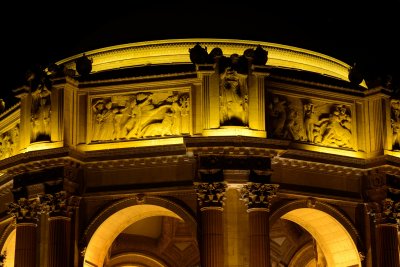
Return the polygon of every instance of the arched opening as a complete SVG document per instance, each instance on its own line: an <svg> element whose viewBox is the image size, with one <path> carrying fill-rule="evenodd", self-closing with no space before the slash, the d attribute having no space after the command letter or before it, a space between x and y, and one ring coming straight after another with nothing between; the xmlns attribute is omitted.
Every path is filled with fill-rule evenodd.
<svg viewBox="0 0 400 267"><path fill-rule="evenodd" d="M3 266L6 267L14 267L15 248L16 238L16 231L14 228L8 236L1 250L1 254L4 255L6 255L5 261Z"/></svg>
<svg viewBox="0 0 400 267"><path fill-rule="evenodd" d="M169 242L162 242L170 239L165 236L168 234L187 231L193 230L186 225L182 217L176 213L164 207L151 204L141 204L125 207L113 213L102 221L91 236L85 251L83 266L87 267L100 266L121 266L119 262L123 261L124 266L133 266L158 267L167 266L158 256L159 247L168 246ZM195 246L185 239L176 241L173 248L187 252ZM123 244L136 244L150 248L148 254L135 251L138 247L128 245L127 247ZM192 233L192 240L196 233ZM196 255L198 251L190 253ZM120 249L122 244L125 249ZM129 252L125 250L131 249Z"/></svg>
<svg viewBox="0 0 400 267"><path fill-rule="evenodd" d="M358 250L352 238L346 229L332 216L320 210L311 208L299 208L288 212L280 218L296 223L306 230L312 237L316 243L314 251L316 258L326 261L327 266L338 267L361 266L360 258L358 252Z"/></svg>

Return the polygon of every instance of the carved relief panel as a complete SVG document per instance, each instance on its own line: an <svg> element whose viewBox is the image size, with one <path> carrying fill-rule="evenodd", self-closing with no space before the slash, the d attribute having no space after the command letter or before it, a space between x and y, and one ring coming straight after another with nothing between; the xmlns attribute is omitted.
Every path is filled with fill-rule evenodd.
<svg viewBox="0 0 400 267"><path fill-rule="evenodd" d="M98 97L90 99L91 115L91 129L89 139L92 141L106 141L134 139L152 137L175 136L190 134L190 96L188 91L174 91L170 90L166 91L139 92L127 95L119 95L107 97Z"/></svg>
<svg viewBox="0 0 400 267"><path fill-rule="evenodd" d="M3 133L0 133L0 160L10 157L18 153L19 141L19 124L18 124L13 128Z"/></svg>
<svg viewBox="0 0 400 267"><path fill-rule="evenodd" d="M352 119L351 108L349 105L330 103L317 100L304 99L288 96L274 94L269 96L271 100L268 106L268 134L270 138L286 139L331 147L348 148L353 148L352 125Z"/></svg>
<svg viewBox="0 0 400 267"><path fill-rule="evenodd" d="M400 148L400 100L392 99L391 102L391 114L390 114L392 134L392 150L399 150Z"/></svg>

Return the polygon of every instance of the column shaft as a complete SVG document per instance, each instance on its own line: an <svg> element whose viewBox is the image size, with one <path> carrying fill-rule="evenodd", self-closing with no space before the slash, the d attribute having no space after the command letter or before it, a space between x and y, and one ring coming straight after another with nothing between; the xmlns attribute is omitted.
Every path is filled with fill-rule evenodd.
<svg viewBox="0 0 400 267"><path fill-rule="evenodd" d="M202 236L201 255L202 267L224 267L224 252L223 247L224 243L223 236L223 219L222 215L223 209L216 207L207 207L201 209L202 229Z"/></svg>
<svg viewBox="0 0 400 267"><path fill-rule="evenodd" d="M36 248L37 242L36 237L37 225L34 223L17 223L16 228L16 236L15 259L15 267L36 267Z"/></svg>
<svg viewBox="0 0 400 267"><path fill-rule="evenodd" d="M69 262L69 252L70 230L70 218L61 216L55 217L49 217L49 253L48 255L49 259L48 263L49 263L48 267L67 267Z"/></svg>
<svg viewBox="0 0 400 267"><path fill-rule="evenodd" d="M400 263L399 246L397 224L378 224L377 227L377 239L378 261L378 267L400 267Z"/></svg>
<svg viewBox="0 0 400 267"><path fill-rule="evenodd" d="M268 209L264 208L253 208L248 210L249 214L249 224L250 246L250 256L249 267L270 267L270 250L269 227L269 216Z"/></svg>

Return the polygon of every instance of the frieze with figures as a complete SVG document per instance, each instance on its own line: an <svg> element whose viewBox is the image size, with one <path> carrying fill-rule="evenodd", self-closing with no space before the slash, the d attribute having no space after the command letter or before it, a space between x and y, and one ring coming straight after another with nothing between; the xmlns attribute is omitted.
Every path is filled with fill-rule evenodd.
<svg viewBox="0 0 400 267"><path fill-rule="evenodd" d="M277 95L271 95L271 100L268 106L269 125L269 138L286 139L331 147L348 148L352 148L352 122L350 106L339 104L328 103L316 100L302 99L293 97Z"/></svg>
<svg viewBox="0 0 400 267"><path fill-rule="evenodd" d="M129 95L122 95L92 99L91 103L92 121L92 128L91 141L107 141L153 137L176 136L190 134L190 98L188 92L168 91L162 91L158 92L141 92Z"/></svg>
<svg viewBox="0 0 400 267"><path fill-rule="evenodd" d="M392 149L395 150L400 150L400 100L395 99L391 99L391 119L392 139Z"/></svg>
<svg viewBox="0 0 400 267"><path fill-rule="evenodd" d="M3 159L8 158L18 153L19 139L19 125L18 123L15 127L8 131L0 134L0 160Z"/></svg>

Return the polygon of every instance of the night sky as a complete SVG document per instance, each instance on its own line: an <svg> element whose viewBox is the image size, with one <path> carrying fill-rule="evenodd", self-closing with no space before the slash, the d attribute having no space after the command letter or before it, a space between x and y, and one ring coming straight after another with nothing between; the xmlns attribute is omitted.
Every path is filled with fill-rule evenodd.
<svg viewBox="0 0 400 267"><path fill-rule="evenodd" d="M3 9L3 14L0 19L2 52L2 83L0 87L0 98L5 98L7 107L18 101L11 91L21 85L28 70L37 66L45 67L61 59L87 51L108 46L140 41L181 38L228 38L271 42L300 47L322 53L343 61L350 65L356 62L363 72L365 78L369 80L391 75L396 85L400 79L400 40L400 23L399 0L393 0L388 4L379 3L351 7L346 4L329 5L329 1L319 1L325 5L315 6L302 6L285 3L278 5L271 1L262 1L263 5L247 1L239 6L238 1L227 2L185 1L181 4L164 4L148 1L147 5L136 6L110 1L93 6L67 1L42 4L13 2L7 9ZM122 1L130 4L137 1Z"/></svg>

